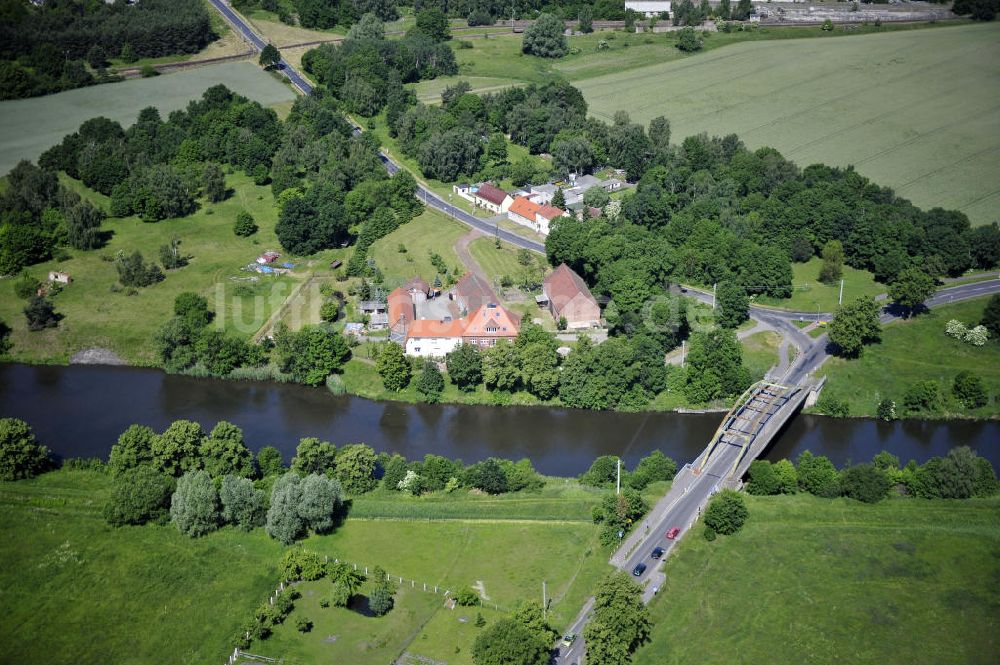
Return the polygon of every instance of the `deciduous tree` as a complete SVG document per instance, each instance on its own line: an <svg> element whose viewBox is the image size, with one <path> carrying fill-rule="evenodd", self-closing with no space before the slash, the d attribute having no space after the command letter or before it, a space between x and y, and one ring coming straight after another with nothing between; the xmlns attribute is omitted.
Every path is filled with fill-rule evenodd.
<svg viewBox="0 0 1000 665"><path fill-rule="evenodd" d="M177 488L172 496L170 512L173 523L181 533L193 537L204 535L218 528L220 518L217 493L210 477L204 470L185 473L178 481Z"/></svg>
<svg viewBox="0 0 1000 665"><path fill-rule="evenodd" d="M542 13L538 17L533 25L525 30L522 43L522 52L542 57L556 58L564 56L568 50L567 42L564 33L564 26L562 20L552 14Z"/></svg>
<svg viewBox="0 0 1000 665"><path fill-rule="evenodd" d="M37 443L35 436L30 426L22 420L15 418L2 418L0 422L0 480L7 481L29 478L45 471L51 466L48 448Z"/></svg>
<svg viewBox="0 0 1000 665"><path fill-rule="evenodd" d="M376 362L376 370L381 378L386 389L395 392L402 390L408 386L412 376L412 368L410 362L405 356L401 346L394 343L388 343L383 345Z"/></svg>
<svg viewBox="0 0 1000 665"><path fill-rule="evenodd" d="M879 321L880 309L873 299L862 297L851 303L841 306L829 326L829 339L836 347L838 354L847 357L857 357L861 352L864 345L878 341L881 337L881 326Z"/></svg>

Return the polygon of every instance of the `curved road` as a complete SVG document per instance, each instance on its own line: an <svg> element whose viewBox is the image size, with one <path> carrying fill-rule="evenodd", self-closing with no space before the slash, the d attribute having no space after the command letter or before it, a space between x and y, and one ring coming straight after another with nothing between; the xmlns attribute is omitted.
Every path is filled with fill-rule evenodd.
<svg viewBox="0 0 1000 665"><path fill-rule="evenodd" d="M518 235L496 227L488 222L477 218L446 202L418 181L417 197L427 205L472 227L492 235L496 234L503 240L515 246L544 254L545 250L543 243L524 238ZM238 30L249 43L259 52L265 47L266 43L237 12L222 0L209 0L231 25ZM302 94L309 95L314 88L285 58L279 61L279 69ZM385 153L380 151L380 157L388 172L393 175L401 167ZM361 129L356 126L355 132L360 133Z"/></svg>

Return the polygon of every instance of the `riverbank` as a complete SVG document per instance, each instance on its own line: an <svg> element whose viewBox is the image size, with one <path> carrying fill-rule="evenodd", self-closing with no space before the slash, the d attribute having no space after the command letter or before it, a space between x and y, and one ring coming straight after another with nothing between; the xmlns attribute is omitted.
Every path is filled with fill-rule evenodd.
<svg viewBox="0 0 1000 665"><path fill-rule="evenodd" d="M995 553L1000 544L1000 498L951 501L896 498L870 506L846 499L828 500L805 495L769 497L746 496L750 517L740 533L706 542L699 531L684 539L665 567L666 581L650 608L654 625L650 641L635 656L636 665L698 663L766 662L946 664L991 663L1000 645L995 616L1000 590L994 582L998 573Z"/></svg>
<svg viewBox="0 0 1000 665"><path fill-rule="evenodd" d="M21 418L32 425L40 441L62 457L107 457L112 444L130 424L140 423L161 431L178 419L194 420L209 429L222 419L243 428L251 451L274 444L289 461L300 438L313 436L339 444L363 441L379 452L399 453L410 459L421 459L427 452L471 463L492 456L508 459L530 458L539 474L572 477L586 471L596 457L607 454L619 455L630 468L655 449L684 464L700 454L720 423L720 414L633 413L601 412L550 407L495 407L372 401L358 397L331 395L326 389L262 381L229 381L166 374L156 369L88 365L54 366L0 364L0 415ZM868 419L844 419L802 414L793 419L765 456L773 460L795 457L804 450L829 456L838 466L870 457L881 449L920 462L945 454L957 442L966 443L1000 468L1000 421L959 421L905 420L889 423Z"/></svg>

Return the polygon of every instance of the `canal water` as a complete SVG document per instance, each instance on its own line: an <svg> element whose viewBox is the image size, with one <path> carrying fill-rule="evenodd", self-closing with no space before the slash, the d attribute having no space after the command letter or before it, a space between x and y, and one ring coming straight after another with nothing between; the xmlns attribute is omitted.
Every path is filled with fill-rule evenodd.
<svg viewBox="0 0 1000 665"><path fill-rule="evenodd" d="M583 473L597 455L620 454L630 467L655 448L682 463L695 459L720 423L722 414L690 414L664 413L630 414L543 407L489 407L378 402L352 396L332 396L326 389L268 382L240 382L169 375L154 369L99 366L35 366L0 363L0 417L19 417L30 424L41 441L60 457L106 457L119 434L132 423L144 424L160 431L176 419L198 420L207 431L220 419L241 426L251 450L276 445L289 461L300 437L313 436L338 444L367 443L378 451L397 452L413 460L430 452L470 463L492 456L514 459L529 457L539 472L565 476ZM799 414L765 454L768 459L793 458L806 449L828 456L838 465L869 460L873 454L884 448L903 459L922 461L966 444L1000 468L1000 421L898 421L890 424L867 419L839 419Z"/></svg>

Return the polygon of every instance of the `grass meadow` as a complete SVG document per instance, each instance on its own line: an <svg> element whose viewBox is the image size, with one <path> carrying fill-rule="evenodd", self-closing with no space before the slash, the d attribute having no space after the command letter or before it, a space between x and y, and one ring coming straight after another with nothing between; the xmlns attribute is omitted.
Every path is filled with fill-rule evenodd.
<svg viewBox="0 0 1000 665"><path fill-rule="evenodd" d="M901 663L936 665L993 663L1000 644L1000 586L1000 502L997 498L961 501L893 499L872 506L846 499L830 500L804 495L748 498L749 518L741 533L705 542L699 529L686 538L664 568L667 578L650 610L654 624L651 641L636 653L635 665L756 663L866 664Z"/></svg>
<svg viewBox="0 0 1000 665"><path fill-rule="evenodd" d="M196 540L181 536L172 525L113 529L104 522L101 511L109 490L108 478L101 473L59 471L32 480L0 484L0 586L5 610L0 617L0 632L4 637L2 661L13 663L115 663L141 665L164 661L194 665L221 661L232 648L232 637L244 618L273 588L282 546L260 530L246 534L228 528Z"/></svg>
<svg viewBox="0 0 1000 665"><path fill-rule="evenodd" d="M140 110L149 106L156 106L164 117L171 111L185 108L189 101L200 98L206 89L217 84L224 84L234 91L266 106L292 100L296 97L292 89L250 62L236 62L201 67L173 74L77 89L37 98L0 102L0 174L5 174L21 159L35 161L42 152L61 141L64 136L77 130L81 123L93 117L103 116L119 122L126 127L134 123Z"/></svg>
<svg viewBox="0 0 1000 665"><path fill-rule="evenodd" d="M801 166L819 162L840 166L854 165L858 171L926 209L937 206L964 211L976 225L996 221L995 207L1000 199L1000 113L1000 87L989 84L1000 72L1000 25L980 24L937 29L861 35L848 38L762 41L740 44L684 58L657 58L655 65L572 80L584 92L592 114L609 120L615 110L626 109L634 121L647 122L659 114L669 118L676 139L704 131L717 136L735 132L749 147L773 146ZM709 45L719 40L712 34Z"/></svg>
<svg viewBox="0 0 1000 665"><path fill-rule="evenodd" d="M0 619L5 662L80 662L149 663L169 652L171 663L204 663L223 658L232 647L232 636L253 608L266 598L277 579L277 565L284 548L259 529L247 534L227 527L200 539L186 538L170 525L112 529L100 515L110 487L109 477L97 472L63 470L25 481L0 484L0 586L7 610ZM552 624L564 628L608 569L607 552L601 548L589 512L602 493L567 479L547 479L547 487L536 493L503 497L476 496L466 492L415 497L382 491L355 498L350 516L334 534L308 537L300 544L319 553L366 566L379 565L408 582L398 593L396 608L381 620L352 611L318 606L330 585L328 580L301 585L303 596L292 615L270 640L254 643L252 652L284 658L286 663L336 662L381 665L394 659L403 649L455 663L466 663L477 630L472 623L478 609L443 610L443 596L423 592L422 584L455 589L479 583L489 600L501 610L481 610L490 621L523 599L540 599L542 580L547 581ZM294 630L294 620L303 614L315 622L313 632L303 635ZM645 492L651 502L664 492L666 483L657 483Z"/></svg>
<svg viewBox="0 0 1000 665"><path fill-rule="evenodd" d="M814 257L807 262L803 263L793 262L792 296L787 299L757 298L755 304L772 306L796 311L813 312L833 312L837 310L840 291L840 284L827 285L819 281L818 277L823 263L821 258ZM876 282L870 272L849 267L845 265L842 272L844 282L843 301L848 303L860 297L874 297L887 292L887 286Z"/></svg>
<svg viewBox="0 0 1000 665"><path fill-rule="evenodd" d="M743 348L743 361L750 371L752 377L756 380L761 378L774 366L780 362L779 351L781 337L778 333L771 331L762 331L749 336L741 341Z"/></svg>
<svg viewBox="0 0 1000 665"><path fill-rule="evenodd" d="M430 252L435 252L441 256L450 270L460 267L460 275L466 270L454 250L454 243L469 231L469 227L433 209L426 208L421 215L371 245L367 257L372 258L385 277L387 288L395 288L417 275L431 284L439 273L430 260ZM401 245L406 248L405 252L399 251Z"/></svg>
<svg viewBox="0 0 1000 665"><path fill-rule="evenodd" d="M970 327L979 323L988 299L982 298L938 307L906 320L884 326L881 343L866 347L859 359L848 360L831 357L819 371L829 377L823 395L847 401L852 416L874 416L879 399L888 398L895 400L899 408L906 389L916 381L929 380L938 381L945 402L938 416L971 416L985 418L996 415L996 401L1000 395L1000 340L992 339L983 347L976 347L948 336L944 332L947 321L956 318ZM982 377L991 400L986 406L973 410L965 409L952 398L951 387L955 377L960 371L968 371Z"/></svg>
<svg viewBox="0 0 1000 665"><path fill-rule="evenodd" d="M489 279L494 282L504 276L509 276L515 279L527 269L518 260L518 254L516 249L507 243L501 242L501 247L497 249L494 238L484 237L472 241L469 246L469 251L471 255L479 264ZM545 260L537 255L532 254L532 259L535 265Z"/></svg>
<svg viewBox="0 0 1000 665"><path fill-rule="evenodd" d="M66 362L72 354L90 347L103 347L115 352L132 364L149 365L156 362L151 341L155 330L172 315L174 296L183 291L193 291L205 296L216 313L215 324L230 333L247 338L254 334L314 268L324 269L331 256L345 254L345 250L327 251L300 262L290 257L297 267L291 275L278 277L261 275L259 283L235 282L230 277L243 278L249 274L239 270L266 249L280 249L274 231L278 213L269 187L257 187L242 173L227 174L227 183L234 192L227 200L213 205L202 201L200 209L188 217L147 224L135 217L107 219L103 228L112 232L111 241L101 249L88 251L68 250L68 260L55 259L29 267L26 272L44 281L50 269L68 272L74 280L52 299L58 313L64 316L58 327L29 333L22 310L26 303L14 296L10 279L0 282L0 318L13 328L11 360L34 362ZM159 262L159 247L176 238L181 240L180 250L191 258L188 266L166 272L166 280L128 295L126 290L113 291L118 279L113 258L118 251L141 251L146 259ZM249 238L236 237L231 229L236 216L242 210L249 211L261 229ZM83 188L81 184L65 177L63 183L106 208L106 198Z"/></svg>

